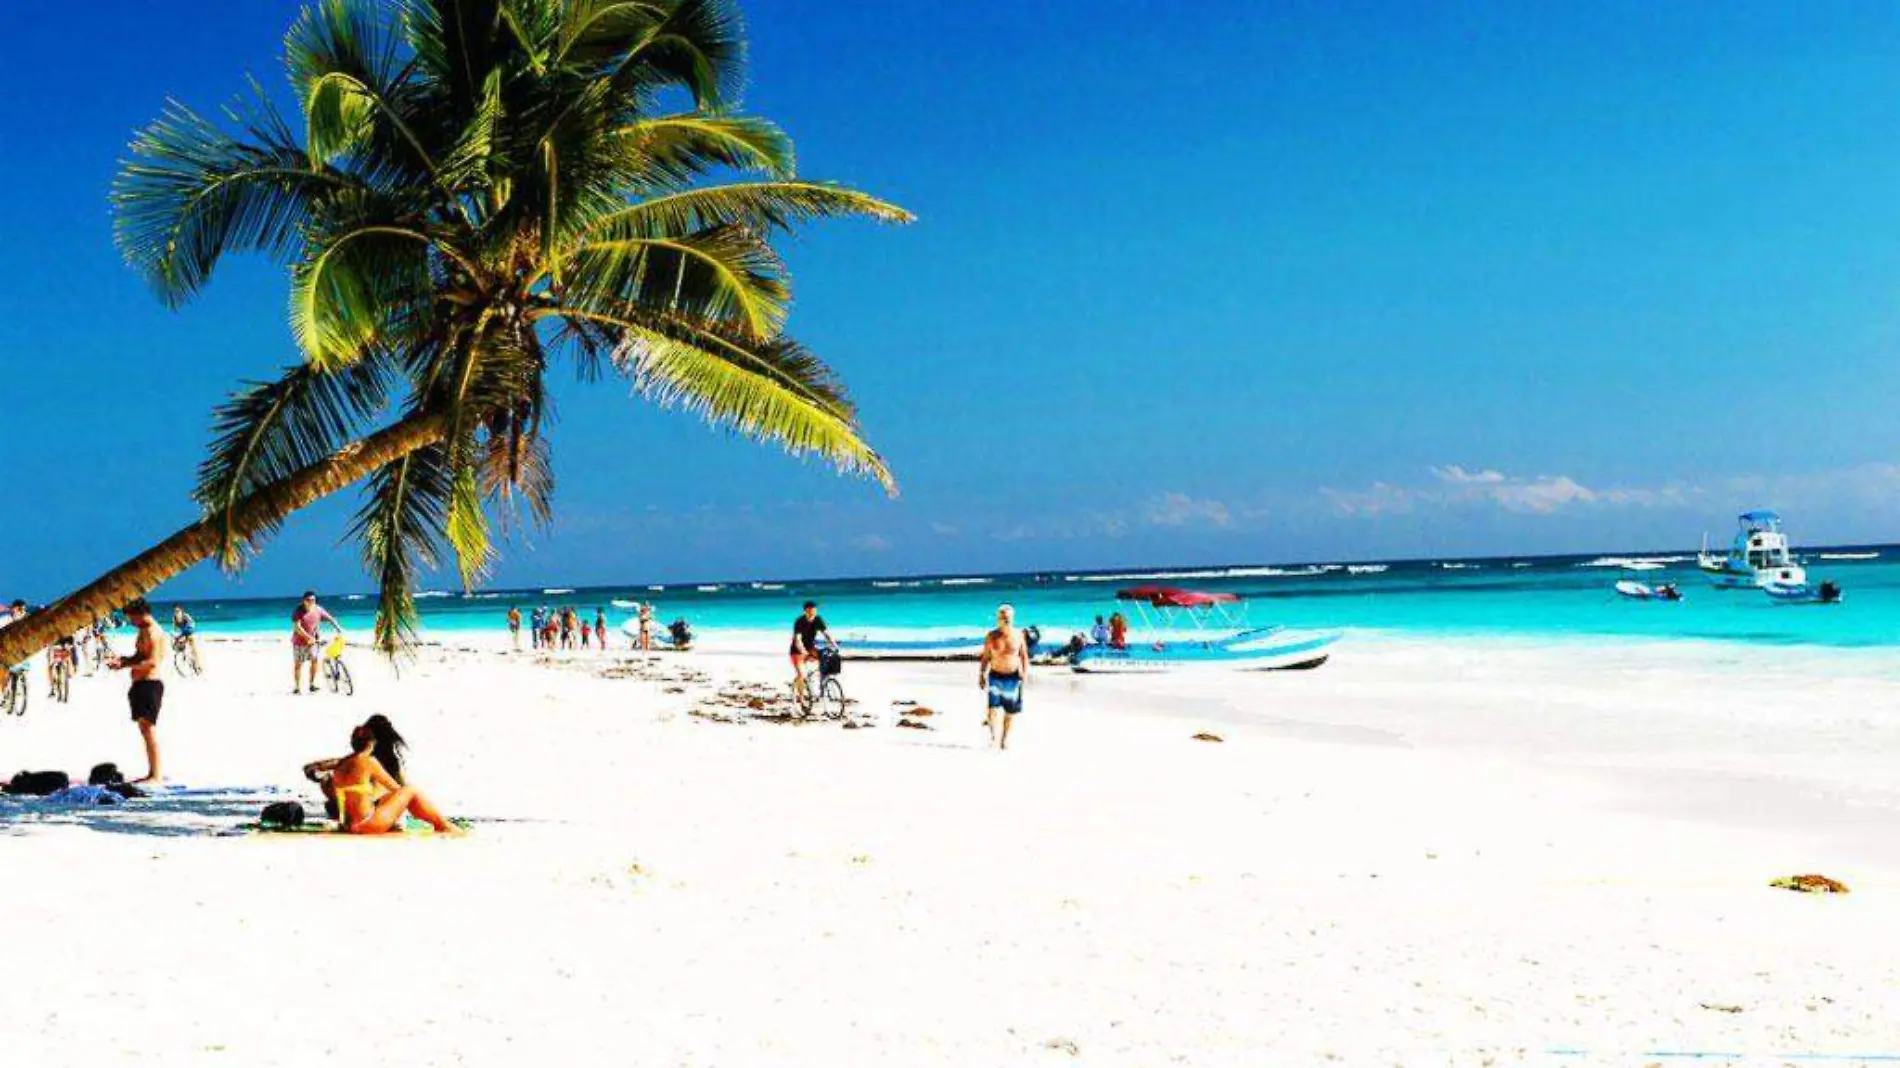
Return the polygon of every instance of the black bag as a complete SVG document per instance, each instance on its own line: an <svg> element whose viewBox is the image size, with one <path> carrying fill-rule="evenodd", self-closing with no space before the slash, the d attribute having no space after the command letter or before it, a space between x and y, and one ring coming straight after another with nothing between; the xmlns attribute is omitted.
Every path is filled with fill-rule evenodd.
<svg viewBox="0 0 1900 1068"><path fill-rule="evenodd" d="M260 817L260 822L265 828L282 829L301 828L305 822L305 811L301 803L294 801L284 801L269 804L263 810Z"/></svg>
<svg viewBox="0 0 1900 1068"><path fill-rule="evenodd" d="M46 796L64 789L71 785L70 777L62 771L27 772L23 771L16 775L5 787L5 792L9 794L28 796Z"/></svg>
<svg viewBox="0 0 1900 1068"><path fill-rule="evenodd" d="M819 652L820 673L824 677L831 677L841 675L843 659L839 651L833 648L825 648Z"/></svg>
<svg viewBox="0 0 1900 1068"><path fill-rule="evenodd" d="M112 786L124 783L126 779L114 763L107 762L96 766L90 771L87 784L95 786Z"/></svg>

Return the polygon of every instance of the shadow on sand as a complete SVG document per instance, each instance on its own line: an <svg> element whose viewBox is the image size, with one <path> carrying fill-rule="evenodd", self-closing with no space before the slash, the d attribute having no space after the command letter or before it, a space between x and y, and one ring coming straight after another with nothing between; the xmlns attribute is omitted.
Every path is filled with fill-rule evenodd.
<svg viewBox="0 0 1900 1068"><path fill-rule="evenodd" d="M19 836L44 827L77 827L102 833L162 837L212 836L231 833L245 824L255 821L264 806L276 801L303 800L307 809L311 803L293 792L271 787L249 788L189 788L161 787L147 798L130 800L121 805L75 807L51 805L34 798L0 797L0 836Z"/></svg>

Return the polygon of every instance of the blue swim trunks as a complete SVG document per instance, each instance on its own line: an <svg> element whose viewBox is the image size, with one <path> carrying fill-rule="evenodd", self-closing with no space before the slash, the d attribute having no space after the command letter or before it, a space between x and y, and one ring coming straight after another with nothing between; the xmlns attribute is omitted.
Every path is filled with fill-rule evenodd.
<svg viewBox="0 0 1900 1068"><path fill-rule="evenodd" d="M1023 710L1023 679L1019 673L1008 673L992 672L989 677L988 692L988 708L1000 708L1008 715L1017 715Z"/></svg>

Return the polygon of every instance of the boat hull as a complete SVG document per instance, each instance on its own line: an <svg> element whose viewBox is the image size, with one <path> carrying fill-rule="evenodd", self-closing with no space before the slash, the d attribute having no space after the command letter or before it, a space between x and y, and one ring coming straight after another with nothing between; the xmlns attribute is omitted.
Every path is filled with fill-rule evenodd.
<svg viewBox="0 0 1900 1068"><path fill-rule="evenodd" d="M1339 634L1290 634L1276 632L1270 636L1250 640L1245 634L1228 642L1162 642L1147 644L1132 644L1124 648L1088 646L1076 655L1071 667L1080 674L1150 674L1189 671L1266 671L1311 669L1323 665L1331 654L1331 648L1339 639Z"/></svg>

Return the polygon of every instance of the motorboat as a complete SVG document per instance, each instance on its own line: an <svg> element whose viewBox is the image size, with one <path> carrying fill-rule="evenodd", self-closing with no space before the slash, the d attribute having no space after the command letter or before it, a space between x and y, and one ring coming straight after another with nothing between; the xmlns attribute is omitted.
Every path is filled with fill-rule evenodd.
<svg viewBox="0 0 1900 1068"><path fill-rule="evenodd" d="M1783 605L1832 605L1842 603L1844 595L1837 583L1825 581L1814 586L1807 583L1786 583L1770 582L1760 587L1772 602Z"/></svg>
<svg viewBox="0 0 1900 1068"><path fill-rule="evenodd" d="M1193 669L1240 670L1291 670L1316 668L1325 663L1340 635L1335 632L1300 632L1277 626L1254 627L1246 623L1243 597L1232 593L1213 593L1158 586L1144 586L1118 591L1117 602L1132 607L1142 621L1139 629L1121 644L1089 644L1074 652L1070 667L1082 674L1157 673Z"/></svg>
<svg viewBox="0 0 1900 1068"><path fill-rule="evenodd" d="M1626 599L1642 601L1679 602L1684 599L1679 587L1672 583L1651 584L1635 578L1638 572L1661 569L1663 565L1656 563L1631 563L1625 568L1622 578L1614 584L1616 594Z"/></svg>
<svg viewBox="0 0 1900 1068"><path fill-rule="evenodd" d="M1698 567L1717 589L1757 589L1772 584L1795 586L1807 584L1805 570L1791 552L1778 513L1770 510L1756 510L1743 513L1738 518L1738 530L1727 553L1717 554L1709 550L1705 541L1698 555Z"/></svg>

